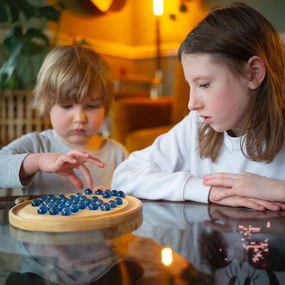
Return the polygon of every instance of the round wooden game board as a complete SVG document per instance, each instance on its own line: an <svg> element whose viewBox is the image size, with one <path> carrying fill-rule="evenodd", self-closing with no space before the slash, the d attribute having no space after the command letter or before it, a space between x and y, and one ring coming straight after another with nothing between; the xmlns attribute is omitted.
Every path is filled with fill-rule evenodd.
<svg viewBox="0 0 285 285"><path fill-rule="evenodd" d="M42 215L37 213L37 207L33 207L29 201L24 202L13 207L9 212L9 221L12 226L29 231L50 232L69 232L90 230L95 229L107 228L121 223L125 223L138 217L142 212L142 205L141 201L134 197L126 195L126 196L123 200L123 204L109 211L94 210L94 211L85 209L71 215L72 216L52 215L46 214Z"/></svg>
<svg viewBox="0 0 285 285"><path fill-rule="evenodd" d="M37 232L24 230L10 225L9 229L12 237L20 241L25 242L32 244L47 245L69 245L90 244L103 241L101 240L113 239L124 235L130 233L135 230L142 225L143 219L142 212L137 217L129 221L122 223L120 223L108 228L104 228L85 231L61 232Z"/></svg>

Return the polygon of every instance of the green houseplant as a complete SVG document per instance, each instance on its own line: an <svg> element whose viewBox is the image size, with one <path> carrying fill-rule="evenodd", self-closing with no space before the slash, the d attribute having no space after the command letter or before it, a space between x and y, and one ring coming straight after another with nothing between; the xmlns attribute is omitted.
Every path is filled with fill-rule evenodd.
<svg viewBox="0 0 285 285"><path fill-rule="evenodd" d="M26 132L40 131L49 127L49 120L36 112L31 108L30 103L32 96L32 90L35 84L38 71L47 53L55 43L55 39L51 40L47 31L47 24L50 20L59 23L64 6L59 2L53 5L45 5L45 0L0 0L0 148Z"/></svg>
<svg viewBox="0 0 285 285"><path fill-rule="evenodd" d="M51 39L47 36L45 32L48 21L52 21L59 22L61 14L64 8L63 4L59 2L54 5L45 5L42 0L0 0L0 29L4 31L2 41L0 44L0 90L15 89L29 89L33 87L35 82L38 71L45 56L52 46Z"/></svg>

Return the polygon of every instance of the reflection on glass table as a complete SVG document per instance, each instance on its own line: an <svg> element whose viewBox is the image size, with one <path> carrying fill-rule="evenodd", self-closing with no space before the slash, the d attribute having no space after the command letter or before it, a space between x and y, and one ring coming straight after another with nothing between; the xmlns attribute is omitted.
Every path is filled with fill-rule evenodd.
<svg viewBox="0 0 285 285"><path fill-rule="evenodd" d="M47 233L27 232L10 226L8 220L8 211L11 205L7 203L1 203L0 214L0 284L65 284L69 285L78 284L158 284L162 285L177 284L223 284L285 284L285 212L256 212L251 210L199 204L143 201L143 215L127 224L114 227L108 229L75 233Z"/></svg>

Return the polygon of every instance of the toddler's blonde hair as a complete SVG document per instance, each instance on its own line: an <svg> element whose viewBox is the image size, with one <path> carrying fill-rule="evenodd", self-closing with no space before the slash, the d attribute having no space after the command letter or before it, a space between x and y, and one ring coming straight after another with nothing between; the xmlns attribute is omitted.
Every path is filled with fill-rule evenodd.
<svg viewBox="0 0 285 285"><path fill-rule="evenodd" d="M102 99L106 114L108 114L113 96L113 80L110 69L107 63L103 60L101 56L92 49L80 46L66 45L68 46L58 46L51 50L46 57L39 71L36 85L34 89L34 94L33 107L38 110L40 114L47 115L51 108L55 104L63 104L67 102L71 102L76 103L80 102L85 98L90 95L90 91L97 90L101 93Z"/></svg>

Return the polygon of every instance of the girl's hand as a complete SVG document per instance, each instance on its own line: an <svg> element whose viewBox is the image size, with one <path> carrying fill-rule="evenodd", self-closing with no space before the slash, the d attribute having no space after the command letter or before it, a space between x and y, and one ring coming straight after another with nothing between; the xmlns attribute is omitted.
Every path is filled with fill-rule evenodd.
<svg viewBox="0 0 285 285"><path fill-rule="evenodd" d="M260 199L255 198L251 198L239 196L231 196L227 198L222 198L218 200L214 197L217 197L222 192L226 190L224 188L216 187L212 187L209 196L209 200L210 202L222 205L236 207L243 207L256 210L259 211L271 210L272 211L278 211L285 210L285 205L281 203L268 201Z"/></svg>
<svg viewBox="0 0 285 285"><path fill-rule="evenodd" d="M89 162L94 164L101 168L104 167L104 163L98 159L85 152L77 150L73 150L66 154L54 153L49 153L31 154L26 157L23 163L21 173L21 177L27 177L32 175L39 171L58 174L58 175L67 177L71 182L77 189L82 189L84 185L83 183L74 172L74 169L79 169L83 175L86 182L87 188L92 188L93 186L92 178L90 172L84 163Z"/></svg>
<svg viewBox="0 0 285 285"><path fill-rule="evenodd" d="M204 184L208 186L212 186L209 197L209 200L214 203L232 206L241 206L258 210L264 210L266 209L275 211L278 210L285 210L285 204L281 203L281 202L285 201L285 189L280 192L280 183L284 184L285 182L274 179L270 179L251 173L232 174L226 173L218 173L216 174L212 174L204 177Z"/></svg>

